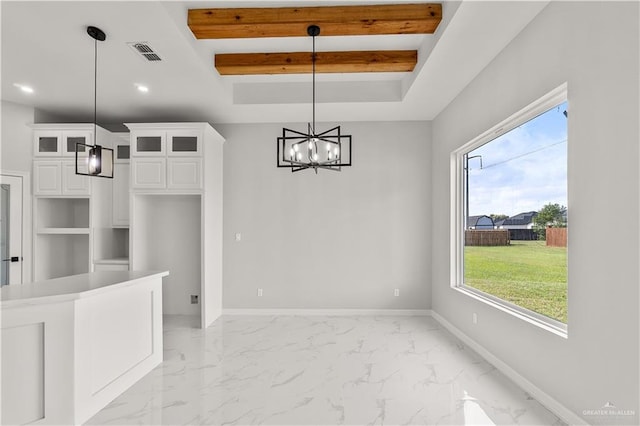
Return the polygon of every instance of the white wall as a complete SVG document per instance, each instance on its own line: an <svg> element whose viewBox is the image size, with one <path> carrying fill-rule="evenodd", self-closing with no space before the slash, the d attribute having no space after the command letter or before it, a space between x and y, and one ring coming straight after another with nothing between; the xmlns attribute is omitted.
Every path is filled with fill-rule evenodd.
<svg viewBox="0 0 640 426"><path fill-rule="evenodd" d="M0 164L1 169L13 171L31 172L32 160L32 131L29 125L34 123L34 109L31 107L23 106L12 102L2 101L1 109L2 109Z"/></svg>
<svg viewBox="0 0 640 426"><path fill-rule="evenodd" d="M425 122L380 123L342 123L343 133L353 135L353 166L340 172L320 171L317 175L310 170L293 173L288 169L276 168L276 137L282 134L282 125L266 124L244 125L216 125L216 129L226 138L224 149L224 275L223 307L228 308L295 308L430 309L430 124ZM289 128L306 130L306 123L283 125ZM256 288L263 288L264 297L256 297ZM394 288L400 288L400 297L393 297ZM242 241L235 242L235 233L241 233ZM331 125L318 123L319 130Z"/></svg>
<svg viewBox="0 0 640 426"><path fill-rule="evenodd" d="M433 122L433 225L433 309L530 381L591 424L638 424L639 332L638 300L639 219L639 104L639 3L585 2L557 2L549 5ZM450 152L566 81L569 89L569 183L569 258L568 339L564 339L468 297L450 288L450 174ZM600 409L607 402L611 402L619 409L635 411L636 416L602 417L585 415L583 411ZM472 312L478 312L479 323L472 326Z"/></svg>

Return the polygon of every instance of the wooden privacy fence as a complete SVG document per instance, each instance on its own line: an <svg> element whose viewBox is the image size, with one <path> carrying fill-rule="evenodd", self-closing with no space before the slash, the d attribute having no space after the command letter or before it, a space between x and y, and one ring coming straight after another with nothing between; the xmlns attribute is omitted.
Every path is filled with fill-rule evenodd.
<svg viewBox="0 0 640 426"><path fill-rule="evenodd" d="M546 245L556 247L567 247L567 228L556 228L546 227Z"/></svg>
<svg viewBox="0 0 640 426"><path fill-rule="evenodd" d="M509 230L465 230L465 246L505 246L510 244Z"/></svg>

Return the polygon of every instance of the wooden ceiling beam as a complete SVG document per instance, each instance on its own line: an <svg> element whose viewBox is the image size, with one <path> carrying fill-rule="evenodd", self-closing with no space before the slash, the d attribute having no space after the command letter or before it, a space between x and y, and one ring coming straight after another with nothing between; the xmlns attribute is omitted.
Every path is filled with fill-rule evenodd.
<svg viewBox="0 0 640 426"><path fill-rule="evenodd" d="M393 51L355 51L333 52L316 52L316 73L353 73L376 72L412 72L417 62L417 50L395 50ZM312 73L312 52L292 52L290 53L247 53L215 54L215 67L221 75L293 74Z"/></svg>
<svg viewBox="0 0 640 426"><path fill-rule="evenodd" d="M255 38L266 37L307 37L307 27L313 23L321 28L321 36L379 35L390 34L433 34L442 19L442 5L437 3L424 3L422 4L403 4L373 5L269 8L237 8L189 9L188 14L188 25L196 38L201 39Z"/></svg>

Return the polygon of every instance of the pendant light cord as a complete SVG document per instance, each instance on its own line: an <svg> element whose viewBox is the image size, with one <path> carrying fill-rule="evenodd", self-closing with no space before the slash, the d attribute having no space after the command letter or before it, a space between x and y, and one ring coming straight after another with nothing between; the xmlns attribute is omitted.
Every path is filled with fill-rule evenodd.
<svg viewBox="0 0 640 426"><path fill-rule="evenodd" d="M93 119L94 125L94 146L97 145L97 122L96 124L97 118L97 43L98 41L96 37L94 40L94 115Z"/></svg>

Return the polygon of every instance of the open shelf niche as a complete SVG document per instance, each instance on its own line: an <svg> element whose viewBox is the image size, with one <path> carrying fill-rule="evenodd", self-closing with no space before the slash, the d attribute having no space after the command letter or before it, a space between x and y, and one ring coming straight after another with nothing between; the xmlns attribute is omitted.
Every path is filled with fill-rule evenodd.
<svg viewBox="0 0 640 426"><path fill-rule="evenodd" d="M133 216L130 240L134 255L132 259L132 270L169 270L171 274L163 279L163 314L200 315L200 304L191 304L191 296L201 294L202 261L201 248L201 195L163 194L150 194L142 195L136 194L133 198Z"/></svg>
<svg viewBox="0 0 640 426"><path fill-rule="evenodd" d="M130 236L129 241L131 270L168 270L170 275L163 280L163 313L174 314L199 316L201 327L206 328L222 314L222 224L223 170L222 166L224 138L209 123L124 123L130 129Z"/></svg>
<svg viewBox="0 0 640 426"><path fill-rule="evenodd" d="M47 230L64 229L74 229L79 230L84 229L88 230L90 226L90 205L89 198L37 198L36 231Z"/></svg>
<svg viewBox="0 0 640 426"><path fill-rule="evenodd" d="M35 205L34 260L34 280L43 280L89 272L91 255L91 228L90 199L86 197L79 198L41 197L35 197Z"/></svg>
<svg viewBox="0 0 640 426"><path fill-rule="evenodd" d="M39 259L35 271L35 277L36 281L56 278L89 272L89 235L55 234L40 234L36 236L36 258Z"/></svg>

